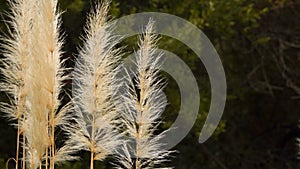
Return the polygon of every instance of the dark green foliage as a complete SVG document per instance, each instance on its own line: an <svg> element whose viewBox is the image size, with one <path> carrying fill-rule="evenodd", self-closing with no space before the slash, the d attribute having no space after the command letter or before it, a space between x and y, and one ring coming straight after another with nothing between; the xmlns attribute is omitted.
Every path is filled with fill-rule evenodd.
<svg viewBox="0 0 300 169"><path fill-rule="evenodd" d="M201 98L201 105L197 121L190 133L176 148L179 152L171 163L178 169L254 169L284 169L294 169L300 167L299 162L296 158L298 149L295 138L300 137L300 132L298 128L298 122L300 118L299 105L300 94L291 86L291 82L299 87L300 43L300 2L295 0L210 0L186 1L178 0L150 0L146 1L128 0L113 0L110 12L112 16L116 18L133 13L150 11L170 13L188 20L199 27L207 35L218 50L226 72L228 87L227 105L221 122L213 137L203 144L198 144L197 140L209 109L210 99L210 86L207 74L203 65L193 52L180 42L167 37L163 37L159 46L180 56L191 68L198 82ZM81 44L80 35L85 24L86 15L90 8L90 1L82 0L60 0L60 8L64 11L63 18L63 29L66 34L65 57L70 59L69 66L72 67L72 60L77 51L77 46ZM10 157L14 157L15 149L15 132L1 116L0 121L0 168L3 168L4 162ZM168 83L166 90L169 104L163 116L166 122L161 128L168 128L176 118L180 105L180 99L179 90L175 81L167 75ZM82 159L77 162L70 162L56 168L61 169L88 169L88 156L82 152ZM135 49L136 38L130 38L125 41L128 51ZM95 163L97 169L111 168L110 160ZM287 58L286 65L291 72L282 69L275 58ZM283 51L279 50L282 41L294 44L294 46L288 45ZM2 13L7 9L4 0L0 0L0 9ZM1 32L6 30L2 21L0 24ZM1 96L2 101L5 96Z"/></svg>

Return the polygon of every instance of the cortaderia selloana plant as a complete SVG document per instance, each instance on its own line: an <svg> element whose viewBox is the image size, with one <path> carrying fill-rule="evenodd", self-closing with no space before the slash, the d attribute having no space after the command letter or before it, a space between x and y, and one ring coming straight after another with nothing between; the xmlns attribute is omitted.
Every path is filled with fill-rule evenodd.
<svg viewBox="0 0 300 169"><path fill-rule="evenodd" d="M65 125L64 128L69 137L69 139L66 144L75 149L89 151L90 153L90 168L94 169L94 161L99 160L100 161L113 154L122 141L121 135L118 131L117 127L120 122L120 119L116 108L112 101L119 85L116 76L120 70L120 66L117 65L121 58L120 49L116 48L116 45L120 42L120 38L112 33L113 29L112 23L108 18L108 12L109 2L106 1L101 4L96 5L94 10L89 14L87 24L85 28L85 35L83 38L84 44L80 51L73 74L73 85L74 115L72 119L75 124Z"/></svg>
<svg viewBox="0 0 300 169"><path fill-rule="evenodd" d="M10 28L9 34L5 37L1 37L2 43L1 45L4 57L1 61L2 65L0 69L2 76L0 87L1 91L7 92L10 102L9 103L3 102L0 103L1 112L4 112L9 119L14 120L13 124L17 127L17 143L16 147L15 168L18 168L19 163L20 145L21 136L23 133L23 146L25 143L25 138L23 124L25 119L26 105L26 99L29 91L29 87L27 83L28 79L28 68L30 55L32 46L31 43L32 35L31 22L33 14L33 1L17 0L13 1L9 0L8 3L11 9L8 14L9 21L7 21L7 24ZM22 152L23 157L22 168L25 168L25 147Z"/></svg>
<svg viewBox="0 0 300 169"><path fill-rule="evenodd" d="M140 169L161 168L162 163L168 161L170 154L174 151L170 151L163 149L164 143L161 143L161 138L163 138L165 132L155 135L154 133L161 122L160 120L163 110L167 103L162 94L165 83L159 75L162 63L162 53L157 53L157 47L158 37L154 32L153 25L154 27L154 22L151 18L145 29L143 36L140 37L139 45L140 49L135 54L135 59L136 71L128 70L128 74L126 86L127 90L123 96L123 123L125 126L125 132L129 141L124 145L122 147L117 158L117 168L136 169ZM131 80L131 75L133 75L133 80Z"/></svg>
<svg viewBox="0 0 300 169"><path fill-rule="evenodd" d="M54 169L54 163L74 158L68 155L70 150L64 149L57 151L55 143L55 131L56 127L66 122L66 112L72 110L69 103L62 105L59 96L62 89L62 81L68 77L63 74L65 70L62 65L63 63L61 50L63 42L60 33L60 14L57 10L57 0L16 0L14 1L9 1L12 11L10 17L12 21L8 22L12 30L7 38L4 38L2 46L4 50L3 66L0 70L4 76L3 85L1 85L1 90L7 92L12 103L2 103L1 108L8 116L17 119L17 126L18 130L17 141L16 169L18 168L19 158L18 159L20 134L23 133L23 158L22 169L28 168L33 169L45 167L46 168Z"/></svg>
<svg viewBox="0 0 300 169"><path fill-rule="evenodd" d="M63 66L62 52L63 38L60 34L60 28L61 22L60 17L61 13L57 9L58 0L35 0L34 15L32 21L32 27L33 31L32 44L33 48L31 52L31 64L29 72L30 92L28 96L28 109L29 111L24 122L24 129L27 143L26 143L28 162L32 168L36 168L38 164L40 168L44 160L45 169L46 168L54 169L54 164L74 158L68 154L70 150L64 149L56 150L55 137L55 131L58 126L66 123L66 113L71 110L71 103L61 104L61 99L59 96L62 91L63 85L62 81L69 77L64 75L65 69Z"/></svg>
<svg viewBox="0 0 300 169"><path fill-rule="evenodd" d="M56 164L69 160L73 160L78 158L74 153L82 150L90 152L90 168L94 169L94 162L103 160L110 156L115 156L117 160L117 168L135 169L162 168L162 163L168 160L172 151L162 149L163 143L159 140L164 137L164 132L158 135L154 134L158 127L163 110L167 103L162 94L165 84L159 76L162 54L156 54L158 38L153 32L153 20L151 19L145 29L144 35L140 37L139 45L140 49L135 55L137 71L124 71L128 74L120 80L117 75L123 69L120 62L122 56L120 48L116 47L123 38L113 33L114 28L113 23L108 16L109 1L97 4L89 15L83 39L84 44L80 49L73 73L73 95L70 102L63 104L60 95L63 91L63 81L72 78L66 72L62 55L63 37L60 30L61 20L61 13L57 10L58 0L8 0L12 11L8 15L11 20L7 22L10 29L9 35L1 38L4 57L1 61L1 69L2 77L0 90L6 92L9 99L8 103L0 103L0 108L13 122L17 129L17 147L15 160L16 164L15 168L30 169L54 169ZM67 136L62 147L56 147L56 127L61 127ZM117 96L119 87L124 78L126 91L122 96ZM134 74L133 82L129 74Z"/></svg>

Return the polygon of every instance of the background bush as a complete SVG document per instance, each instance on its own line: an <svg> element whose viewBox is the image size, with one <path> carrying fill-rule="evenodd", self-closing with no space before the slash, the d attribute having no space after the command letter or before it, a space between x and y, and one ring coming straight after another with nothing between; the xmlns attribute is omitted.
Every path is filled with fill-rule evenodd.
<svg viewBox="0 0 300 169"><path fill-rule="evenodd" d="M296 144L296 138L300 136L300 132L298 126L300 98L300 72L299 68L300 58L300 11L300 2L295 0L230 0L226 1L216 0L183 1L177 0L149 0L145 1L129 0L113 0L110 12L112 16L116 18L133 13L150 11L157 12L164 12L176 15L188 20L202 29L217 49L221 57L226 72L228 87L228 98L222 122L212 138L203 144L198 144L197 140L210 105L210 87L207 74L203 65L193 52L181 43L168 37L163 37L160 44L161 48L171 51L181 57L191 68L196 77L200 88L201 104L197 122L187 137L175 148L180 152L172 162L176 169L197 169L201 168L218 169L236 168L245 169L283 169L281 168L292 169L300 167L297 157L298 148ZM65 50L65 57L71 58L67 65L73 67L72 59L77 51L76 46L81 43L79 38L91 3L85 0L60 0L60 8L64 10L63 19L63 29L67 35ZM2 168L7 159L14 156L16 131L7 123L6 119L0 117L0 168ZM164 116L168 122L161 128L168 128L176 118L180 105L179 90L174 80L169 79L166 91L169 103ZM68 163L60 167L65 169L72 168L84 169L88 167L87 153L82 152L83 159L78 162ZM128 51L135 47L136 38L128 38L126 42ZM96 163L96 168L109 168L108 161ZM8 10L4 0L0 0L0 9L2 13ZM2 21L1 23L1 34L7 31ZM6 96L2 94L0 99L5 100ZM67 82L66 88L70 88L70 82Z"/></svg>

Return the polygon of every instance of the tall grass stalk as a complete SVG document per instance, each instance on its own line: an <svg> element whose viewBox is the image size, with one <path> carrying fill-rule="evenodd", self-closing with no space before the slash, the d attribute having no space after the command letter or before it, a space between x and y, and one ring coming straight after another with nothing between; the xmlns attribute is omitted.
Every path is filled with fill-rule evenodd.
<svg viewBox="0 0 300 169"><path fill-rule="evenodd" d="M28 164L27 168L35 169L44 165L48 168L48 157L50 160L50 168L54 169L54 164L56 160L55 139L55 127L64 123L64 114L68 111L70 103L65 106L61 106L61 101L59 97L62 87L62 81L67 77L63 75L64 69L62 65L63 63L61 56L62 40L59 34L60 20L60 15L57 11L57 0L31 0L33 4L29 11L31 11L30 22L31 35L29 38L31 46L30 51L30 56L28 59L27 74L25 86L27 86L26 110L23 124L26 141L25 143L27 156L26 160ZM21 2L28 2L30 1L24 0ZM64 152L58 151L61 155ZM45 159L46 164L42 164Z"/></svg>
<svg viewBox="0 0 300 169"><path fill-rule="evenodd" d="M66 114L71 108L70 102L62 106L61 99L59 96L63 87L63 81L69 77L63 74L66 70L63 66L64 61L62 58L62 50L63 40L60 34L60 27L61 23L60 16L62 14L57 11L57 0L40 0L36 2L37 8L36 8L33 26L35 38L32 44L36 44L33 53L32 61L33 65L32 68L31 81L35 84L31 85L34 87L31 99L32 110L34 106L36 110L31 113L36 118L38 118L42 128L42 132L47 134L35 138L37 142L35 146L41 146L38 152L40 163L44 160L46 161L45 167L48 168L48 157L49 159L49 168L54 169L55 162L61 162L72 158L68 156L69 150L65 149L56 150L55 139L55 131L56 127L65 123ZM28 130L28 132L34 131L36 126L32 125Z"/></svg>
<svg viewBox="0 0 300 169"><path fill-rule="evenodd" d="M145 34L140 37L139 45L140 49L135 55L137 71L135 72L132 71L128 73L134 75L134 81L132 81L128 74L128 79L127 88L129 91L124 96L124 109L125 113L123 115L124 123L126 127L126 132L133 144L125 145L118 158L119 168L135 169L150 168L157 168L162 162L167 161L168 157L171 152L166 150L162 149L162 144L158 140L163 137L164 133L158 135L154 135L154 132L160 122L160 118L163 110L167 103L162 96L162 89L164 88L165 84L160 77L159 73L161 66L161 60L162 54L158 54L156 46L158 38L153 32L153 26L154 22L151 18L145 29ZM131 157L132 154L135 158L133 161Z"/></svg>
<svg viewBox="0 0 300 169"><path fill-rule="evenodd" d="M8 25L10 28L9 34L5 37L1 38L3 42L1 45L4 51L4 56L5 58L1 61L4 66L0 68L3 75L3 81L0 86L1 90L7 93L11 99L9 104L5 103L1 103L1 111L6 113L7 116L11 119L15 119L17 122L17 140L16 157L15 159L16 163L15 168L17 169L19 164L20 142L20 137L23 131L24 114L26 110L26 98L29 90L28 86L26 82L28 78L28 61L30 56L31 48L31 22L32 16L33 2L26 0L7 0L11 10L8 14L10 21L8 21ZM22 163L23 168L25 168L25 158L26 156L24 146L23 148L23 158ZM25 141L23 136L23 138L23 144Z"/></svg>
<svg viewBox="0 0 300 169"><path fill-rule="evenodd" d="M38 28L43 31L42 35L43 35L45 43L45 55L47 62L46 62L49 73L48 71L46 78L48 79L48 83L46 83L45 89L48 90L49 95L48 99L49 111L48 119L50 140L50 169L54 169L55 157L55 128L58 124L57 120L61 120L60 114L66 112L59 112L60 101L59 96L60 92L62 88L62 82L64 79L63 73L64 69L62 68L61 61L61 57L62 55L61 50L63 42L62 41L59 34L60 28L60 15L57 11L57 0L41 0L40 3L40 9L39 7L41 26L43 26ZM47 166L48 159L46 156L46 168ZM48 150L46 148L46 153ZM46 154L48 157L48 153Z"/></svg>
<svg viewBox="0 0 300 169"><path fill-rule="evenodd" d="M77 87L73 90L74 102L76 106L75 113L76 118L73 118L77 125L71 125L65 126L65 130L69 133L70 140L67 142L72 148L77 147L77 149L85 150L90 152L90 168L93 169L95 160L103 160L109 155L113 154L118 145L120 145L120 135L116 129L116 125L119 121L117 112L112 100L115 92L118 85L115 77L121 67L117 65L120 59L120 49L114 48L121 38L112 34L113 28L108 18L108 12L109 2L106 1L101 4L96 5L95 9L89 14L87 26L85 27L84 46L81 48L74 73L74 85Z"/></svg>

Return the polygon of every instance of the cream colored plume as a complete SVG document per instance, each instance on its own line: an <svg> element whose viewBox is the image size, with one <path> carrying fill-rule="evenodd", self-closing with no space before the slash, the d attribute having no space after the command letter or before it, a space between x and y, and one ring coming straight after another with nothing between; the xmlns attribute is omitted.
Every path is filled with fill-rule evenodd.
<svg viewBox="0 0 300 169"><path fill-rule="evenodd" d="M66 145L91 152L91 159L90 168L92 169L94 164L94 160L102 160L114 153L121 140L120 135L116 129L116 125L118 122L118 115L115 107L113 103L113 98L118 85L115 77L121 67L117 66L120 59L120 49L116 49L116 44L120 41L120 37L116 36L112 33L113 27L108 19L108 2L105 2L100 5L96 5L95 10L90 13L87 25L85 29L84 44L80 51L78 59L75 67L73 79L75 88L73 89L75 112L73 120L76 122L76 125L66 125L65 129L69 134L69 140Z"/></svg>
<svg viewBox="0 0 300 169"><path fill-rule="evenodd" d="M144 35L140 39L139 45L140 49L135 56L137 71L129 71L129 73L134 75L133 81L129 76L127 77L128 81L127 86L128 92L125 92L124 98L123 118L128 138L128 142L119 153L117 165L117 168L138 169L159 168L163 162L168 161L169 155L172 152L162 149L163 143L159 142L161 138L164 137L164 132L156 136L153 132L157 130L157 126L160 122L161 115L167 103L162 95L162 91L165 84L162 80L159 75L162 59L162 53L157 53L157 49L156 45L159 38L153 32L153 26L154 22L151 18L146 27Z"/></svg>

